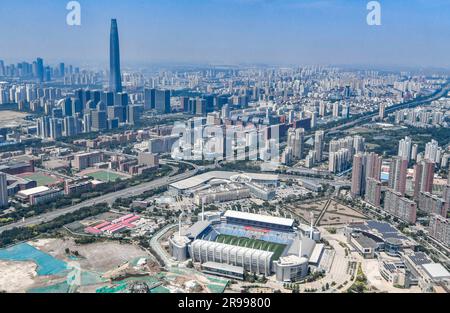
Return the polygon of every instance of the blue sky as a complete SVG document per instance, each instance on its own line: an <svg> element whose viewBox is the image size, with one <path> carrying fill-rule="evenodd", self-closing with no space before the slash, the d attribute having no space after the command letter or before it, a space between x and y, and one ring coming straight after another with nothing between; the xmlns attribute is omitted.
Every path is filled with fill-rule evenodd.
<svg viewBox="0 0 450 313"><path fill-rule="evenodd" d="M1 0L0 11L0 58L9 61L30 60L39 55L52 62L65 61L104 65L108 59L109 25L111 17L118 18L121 44L122 64L171 62L227 64L251 63L296 64L392 65L422 67L450 67L450 0L380 0L382 7L382 26L369 27L366 22L368 0L79 0L82 7L82 24L79 28L66 26L66 5L69 0Z"/></svg>

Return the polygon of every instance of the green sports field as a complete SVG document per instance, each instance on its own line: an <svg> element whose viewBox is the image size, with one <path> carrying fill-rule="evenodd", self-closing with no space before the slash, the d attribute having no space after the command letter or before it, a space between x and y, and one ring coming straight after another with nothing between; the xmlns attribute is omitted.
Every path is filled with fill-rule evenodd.
<svg viewBox="0 0 450 313"><path fill-rule="evenodd" d="M278 260L282 254L286 246L286 245L275 243L254 239L243 237L238 237L229 235L225 235L221 234L216 238L216 242L228 244L238 246L273 252L272 260Z"/></svg>
<svg viewBox="0 0 450 313"><path fill-rule="evenodd" d="M54 184L58 182L58 180L57 179L43 173L39 172L35 172L35 173L24 175L21 176L23 177L32 180L36 181L38 186L46 186Z"/></svg>
<svg viewBox="0 0 450 313"><path fill-rule="evenodd" d="M96 171L98 172L89 173L89 176L97 180L99 180L105 182L113 182L117 180L117 178L122 179L120 180L126 179L125 176L120 175L115 173L104 171Z"/></svg>

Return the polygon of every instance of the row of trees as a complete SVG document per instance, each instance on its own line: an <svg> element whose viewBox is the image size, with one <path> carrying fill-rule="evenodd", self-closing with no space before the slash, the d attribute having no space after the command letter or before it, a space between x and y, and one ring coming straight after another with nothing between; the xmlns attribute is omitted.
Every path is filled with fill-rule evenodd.
<svg viewBox="0 0 450 313"><path fill-rule="evenodd" d="M82 208L75 212L63 215L49 222L29 227L15 228L3 232L0 237L0 247L4 247L13 244L17 242L29 240L43 234L47 234L62 227L67 224L93 216L109 211L109 207L106 203L102 203L90 207L86 207Z"/></svg>
<svg viewBox="0 0 450 313"><path fill-rule="evenodd" d="M39 215L47 212L66 207L94 198L110 193L122 190L142 183L149 182L166 175L172 170L169 166L164 166L157 171L133 177L128 180L122 180L118 179L114 182L107 182L104 184L97 187L94 191L90 192L76 193L55 199L51 202L43 203L29 207L25 207L18 204L15 208L15 211L4 216L2 221L4 225L18 220L24 217L27 218Z"/></svg>

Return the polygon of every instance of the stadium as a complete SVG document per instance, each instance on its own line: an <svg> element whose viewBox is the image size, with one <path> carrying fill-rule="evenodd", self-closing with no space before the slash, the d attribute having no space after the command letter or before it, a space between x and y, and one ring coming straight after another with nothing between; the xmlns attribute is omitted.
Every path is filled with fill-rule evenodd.
<svg viewBox="0 0 450 313"><path fill-rule="evenodd" d="M323 247L310 238L299 233L294 224L294 220L290 219L233 211L228 211L219 218L211 221L199 221L184 231L181 230L170 239L170 250L174 259L181 262L191 259L194 263L200 265L204 272L236 279L244 279L245 273L253 273L267 277L275 274L278 281L295 281L307 277L311 256L316 255L316 259L320 257Z"/></svg>

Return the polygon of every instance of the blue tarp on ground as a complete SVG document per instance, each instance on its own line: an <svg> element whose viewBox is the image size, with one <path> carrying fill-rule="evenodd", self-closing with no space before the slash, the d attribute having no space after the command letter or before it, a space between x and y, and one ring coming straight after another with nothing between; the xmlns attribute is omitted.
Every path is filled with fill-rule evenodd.
<svg viewBox="0 0 450 313"><path fill-rule="evenodd" d="M13 261L34 261L37 265L37 274L40 276L55 275L61 273L67 269L67 265L65 262L55 258L50 255L43 252L26 243L22 243L6 249L0 249L0 260Z"/></svg>

